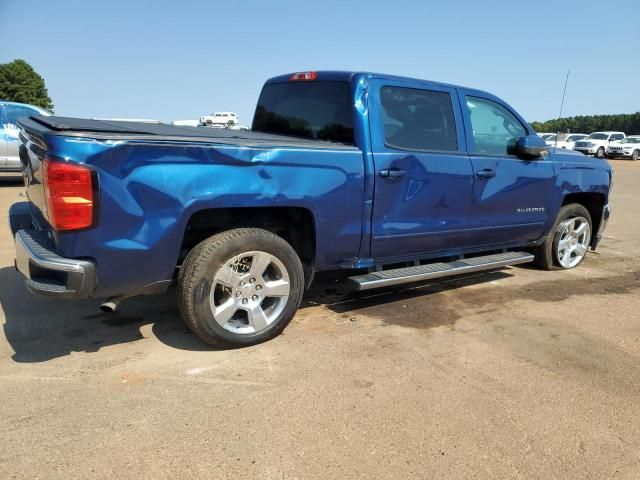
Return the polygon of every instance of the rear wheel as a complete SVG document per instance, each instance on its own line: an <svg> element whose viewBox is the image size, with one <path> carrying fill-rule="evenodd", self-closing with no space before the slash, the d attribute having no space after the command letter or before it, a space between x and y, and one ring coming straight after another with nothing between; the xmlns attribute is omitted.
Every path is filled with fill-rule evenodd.
<svg viewBox="0 0 640 480"><path fill-rule="evenodd" d="M549 270L558 269L569 269L578 266L585 258L591 241L592 221L588 210L580 204L569 204L561 208L550 234L542 245L535 249L535 264L541 268Z"/></svg>
<svg viewBox="0 0 640 480"><path fill-rule="evenodd" d="M293 317L302 299L304 280L302 265L295 251L285 240L266 230L249 228L242 228L227 231L213 236L197 245L187 256L178 278L178 304L184 320L197 336L210 345L223 348L253 345L270 339L280 334Z"/></svg>

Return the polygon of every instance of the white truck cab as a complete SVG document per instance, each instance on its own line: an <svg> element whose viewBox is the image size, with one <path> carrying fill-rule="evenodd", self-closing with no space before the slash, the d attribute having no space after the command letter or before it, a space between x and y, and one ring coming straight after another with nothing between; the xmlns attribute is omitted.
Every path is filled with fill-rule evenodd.
<svg viewBox="0 0 640 480"><path fill-rule="evenodd" d="M553 135L545 139L546 144L553 147L572 150L575 146L575 142L585 139L588 136L585 134L576 133L574 134L561 134Z"/></svg>

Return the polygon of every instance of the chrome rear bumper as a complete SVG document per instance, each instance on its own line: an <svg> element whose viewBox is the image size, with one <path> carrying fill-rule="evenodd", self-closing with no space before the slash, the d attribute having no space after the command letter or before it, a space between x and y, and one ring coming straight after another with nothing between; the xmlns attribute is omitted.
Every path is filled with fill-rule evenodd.
<svg viewBox="0 0 640 480"><path fill-rule="evenodd" d="M33 293L41 295L62 298L88 298L95 288L96 280L96 271L94 263L88 260L70 259L58 255L53 242L46 231L36 230L33 226L27 201L11 205L9 216L9 224L15 240L15 265L17 270L24 275L26 287Z"/></svg>

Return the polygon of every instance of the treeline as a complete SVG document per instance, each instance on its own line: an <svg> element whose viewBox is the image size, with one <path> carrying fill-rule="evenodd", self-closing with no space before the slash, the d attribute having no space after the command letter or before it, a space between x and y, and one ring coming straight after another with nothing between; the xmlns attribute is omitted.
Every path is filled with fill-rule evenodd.
<svg viewBox="0 0 640 480"><path fill-rule="evenodd" d="M591 116L580 116L563 118L551 120L544 122L534 122L530 125L538 132L584 133L589 134L595 131L619 131L624 132L628 135L636 135L640 134L640 111L632 114L597 115Z"/></svg>

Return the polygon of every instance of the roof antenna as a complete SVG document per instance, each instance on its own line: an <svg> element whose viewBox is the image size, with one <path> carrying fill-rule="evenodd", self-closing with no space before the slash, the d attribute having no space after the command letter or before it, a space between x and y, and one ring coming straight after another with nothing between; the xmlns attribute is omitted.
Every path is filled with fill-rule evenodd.
<svg viewBox="0 0 640 480"><path fill-rule="evenodd" d="M564 86L561 103L558 119L560 120L562 118L562 114L565 97L568 81L570 70L568 70L566 76ZM558 137L559 132L556 132L555 148L556 147L557 149Z"/></svg>

